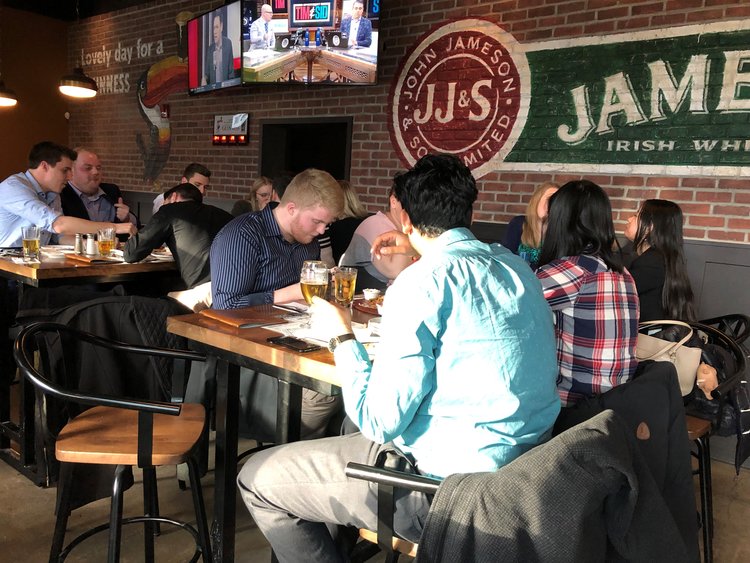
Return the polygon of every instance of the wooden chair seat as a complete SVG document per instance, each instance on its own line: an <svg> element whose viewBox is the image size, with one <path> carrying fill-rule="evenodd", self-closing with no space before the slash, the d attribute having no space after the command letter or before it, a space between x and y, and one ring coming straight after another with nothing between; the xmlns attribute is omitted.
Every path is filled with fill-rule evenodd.
<svg viewBox="0 0 750 563"><path fill-rule="evenodd" d="M694 441L709 434L712 429L712 425L710 421L686 414L686 420L689 440Z"/></svg>
<svg viewBox="0 0 750 563"><path fill-rule="evenodd" d="M397 537L392 537L392 549L397 552L412 558L416 557L419 545ZM359 534L360 538L371 543L376 544L378 543L377 533L367 529L360 529Z"/></svg>
<svg viewBox="0 0 750 563"><path fill-rule="evenodd" d="M82 413L66 424L58 436L56 444L56 458L63 462L117 465L130 465L134 466L138 464L138 411L101 406L96 406ZM153 418L153 445L152 462L154 466L179 464L185 462L201 435L204 426L205 412L203 405L186 403L178 416L155 414Z"/></svg>

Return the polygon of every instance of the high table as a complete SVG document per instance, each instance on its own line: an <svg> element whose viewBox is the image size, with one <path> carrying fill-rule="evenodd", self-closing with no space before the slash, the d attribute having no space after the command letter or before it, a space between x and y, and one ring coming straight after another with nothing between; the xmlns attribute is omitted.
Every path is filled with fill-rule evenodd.
<svg viewBox="0 0 750 563"><path fill-rule="evenodd" d="M279 334L266 328L238 329L200 314L194 314L167 318L167 331L188 338L193 348L217 359L215 504L212 531L213 561L223 563L234 561L234 550L239 394L239 379L240 367L250 368L278 378L276 444L299 440L302 387L331 395L340 393L333 357L327 349L302 353L268 343L267 338ZM258 314L268 315L269 321L283 313L269 305L257 306ZM353 320L362 321L372 317L356 312Z"/></svg>
<svg viewBox="0 0 750 563"><path fill-rule="evenodd" d="M49 260L42 259L41 263L17 263L7 256L0 256L0 278L21 282L20 290L25 286L38 287L57 287L63 285L97 283L116 283L130 281L140 281L172 275L179 279L179 274L173 261L140 262L131 264L118 262L89 264L68 258ZM25 381L21 384L19 423L12 421L10 413L10 386L13 379L12 374L0 374L0 458L39 485L46 485L46 468L41 466L44 458L36 453L34 418L34 389ZM18 442L18 453L12 452L10 441Z"/></svg>

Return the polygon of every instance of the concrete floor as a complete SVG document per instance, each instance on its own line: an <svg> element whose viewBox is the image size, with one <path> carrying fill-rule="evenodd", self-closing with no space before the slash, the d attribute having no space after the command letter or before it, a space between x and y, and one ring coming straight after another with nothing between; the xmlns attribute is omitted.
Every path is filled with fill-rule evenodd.
<svg viewBox="0 0 750 563"><path fill-rule="evenodd" d="M54 507L56 490L37 487L6 464L0 461L0 562L41 562L47 560L54 526ZM732 466L716 457L712 463L715 519L714 560L718 563L744 563L750 560L750 543L746 531L747 523L750 519L750 469L743 469L737 477ZM244 506L238 498L237 515L236 562L270 562L270 547L251 519ZM163 515L189 521L194 519L190 492L178 489L174 467L165 467L158 470L160 504ZM165 527L162 534L156 541L158 562L186 562L192 554L192 540L188 534L182 531ZM109 499L104 499L72 512L66 538L70 539L85 530L108 519ZM106 532L89 539L76 549L67 560L72 563L83 562L99 563L106 558ZM142 562L142 526L134 524L123 528L122 562ZM125 494L125 515L142 514L142 492L139 475L136 475L136 485ZM211 515L213 501L213 471L202 480L207 509ZM721 440L717 440L716 449L721 452ZM381 556L372 561L383 561L385 557ZM698 489L696 480L696 502Z"/></svg>

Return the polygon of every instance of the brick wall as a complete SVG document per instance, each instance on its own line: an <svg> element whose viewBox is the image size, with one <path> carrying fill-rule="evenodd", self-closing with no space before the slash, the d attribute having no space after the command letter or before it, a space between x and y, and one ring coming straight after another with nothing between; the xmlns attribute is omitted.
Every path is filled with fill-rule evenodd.
<svg viewBox="0 0 750 563"><path fill-rule="evenodd" d="M84 52L121 45L163 41L164 54L135 58L128 63L94 64L86 69L91 76L127 75L128 93L101 95L92 101L71 103L70 144L91 146L102 157L108 179L129 190L158 192L178 181L185 163L195 160L207 164L213 171L214 196L237 198L243 196L259 171L258 118L354 115L352 146L351 179L368 206L373 210L385 205L385 193L395 172L403 168L393 149L387 127L389 88L400 62L417 38L444 20L470 16L491 17L521 43L750 17L750 5L743 1L695 0L640 1L636 0L507 0L503 1L443 0L428 2L386 0L382 2L379 83L374 86L303 86L262 85L191 97L183 92L171 94L165 101L170 104L171 155L155 185L143 181L143 164L135 138L137 132L148 138L148 127L139 113L135 90L139 76L151 65L176 52L177 36L175 16L181 9L201 13L222 2L160 1L89 19L70 26L69 55L71 66ZM686 237L697 239L750 243L750 178L728 178L587 174L589 178L606 188L612 197L616 218L621 226L643 198L660 197L679 202L686 214ZM537 184L550 179L559 183L582 176L568 171L562 173L493 172L481 178L476 220L501 223L524 211L527 199ZM244 112L250 113L250 145L239 147L214 147L210 142L214 114Z"/></svg>

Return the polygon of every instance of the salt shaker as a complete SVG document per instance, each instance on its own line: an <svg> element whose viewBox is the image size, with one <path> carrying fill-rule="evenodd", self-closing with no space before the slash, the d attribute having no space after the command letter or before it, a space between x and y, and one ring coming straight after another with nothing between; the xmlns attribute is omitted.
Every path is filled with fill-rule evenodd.
<svg viewBox="0 0 750 563"><path fill-rule="evenodd" d="M83 241L82 234L78 232L75 236L75 240L74 249L75 254L79 255L83 254Z"/></svg>

